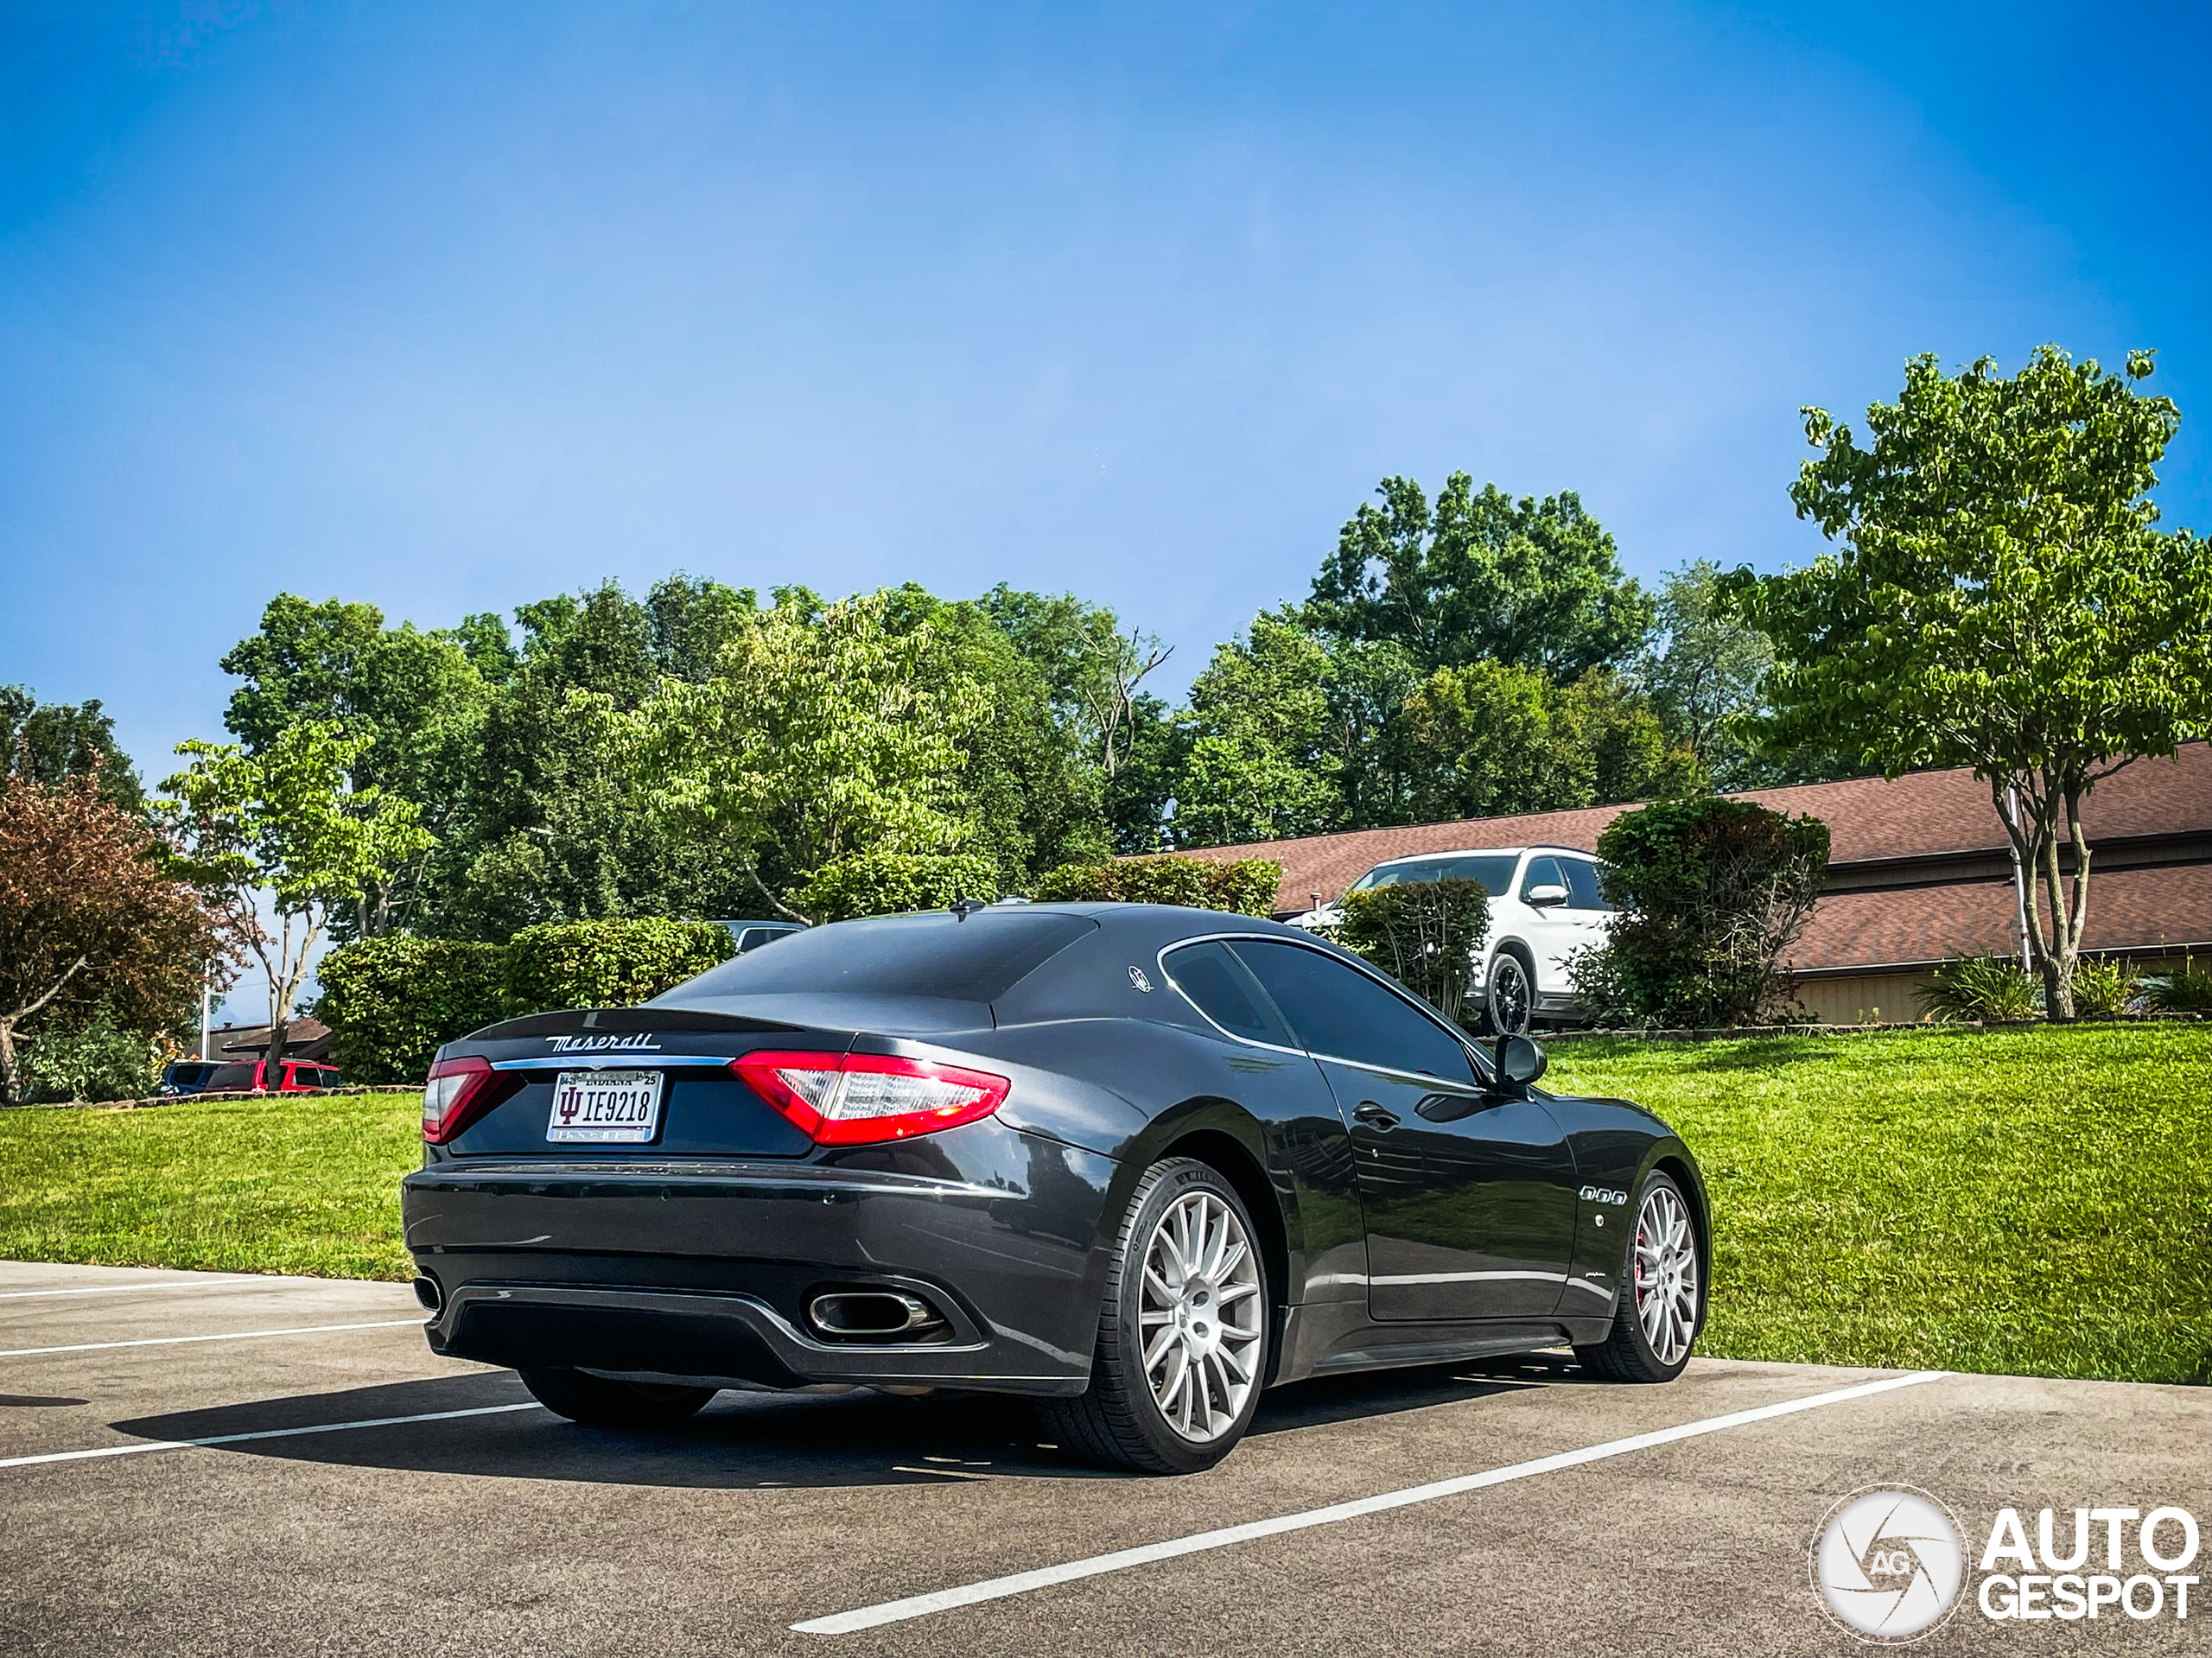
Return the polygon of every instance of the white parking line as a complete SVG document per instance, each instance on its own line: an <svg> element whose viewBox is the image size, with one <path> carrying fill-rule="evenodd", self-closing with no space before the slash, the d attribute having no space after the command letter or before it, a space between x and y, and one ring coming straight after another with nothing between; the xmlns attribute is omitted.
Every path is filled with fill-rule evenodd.
<svg viewBox="0 0 2212 1658"><path fill-rule="evenodd" d="M0 1293L0 1299L168 1290L196 1290L245 1287L264 1288L314 1287L276 1278L263 1279L246 1277L211 1281L178 1280L149 1284L143 1283L117 1284L85 1287L55 1288Z"/></svg>
<svg viewBox="0 0 2212 1658"><path fill-rule="evenodd" d="M173 1344L290 1336L349 1331L393 1328L405 1325L422 1326L422 1318L405 1318L398 1320L175 1337L54 1346L20 1350L0 1350L0 1358Z"/></svg>
<svg viewBox="0 0 2212 1658"><path fill-rule="evenodd" d="M1185 1555L1344 1521L1585 1464L1778 1417L1868 1397L1942 1378L1948 1372L1911 1373L1684 1424L1516 1464L1319 1508L956 1587L792 1624L795 1632L830 1635L850 1633Z"/></svg>
<svg viewBox="0 0 2212 1658"><path fill-rule="evenodd" d="M152 1441L4 1458L0 1458L0 1468L40 1464L326 1433L350 1430L446 1420L543 1408L533 1401L505 1405L223 1435L175 1441Z"/></svg>

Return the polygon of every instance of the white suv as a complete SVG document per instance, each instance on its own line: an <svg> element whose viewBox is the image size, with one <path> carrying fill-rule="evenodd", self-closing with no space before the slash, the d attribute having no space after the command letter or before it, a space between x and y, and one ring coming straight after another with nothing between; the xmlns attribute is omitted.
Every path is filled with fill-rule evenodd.
<svg viewBox="0 0 2212 1658"><path fill-rule="evenodd" d="M1600 889L1599 861L1586 851L1539 846L1421 854L1381 863L1352 884L1351 892L1452 877L1477 880L1490 893L1490 926L1469 991L1487 1013L1491 1030L1522 1033L1541 1017L1571 1018L1579 1009L1565 971L1566 958L1577 949L1602 943L1612 912ZM1290 924L1313 931L1332 930L1341 919L1341 907L1332 905L1292 918Z"/></svg>

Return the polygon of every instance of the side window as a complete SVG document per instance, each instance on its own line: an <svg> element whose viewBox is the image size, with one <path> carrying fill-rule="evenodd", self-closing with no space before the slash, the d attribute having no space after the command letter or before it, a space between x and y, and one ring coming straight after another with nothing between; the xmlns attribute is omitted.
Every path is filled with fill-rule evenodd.
<svg viewBox="0 0 2212 1658"><path fill-rule="evenodd" d="M1471 1064L1463 1045L1441 1025L1366 975L1317 950L1274 941L1239 940L1233 948L1268 992L1305 1047L1314 1052L1357 1063L1464 1082L1474 1080Z"/></svg>
<svg viewBox="0 0 2212 1658"><path fill-rule="evenodd" d="M1592 862L1578 859L1559 860L1565 871L1570 894L1569 905L1577 910L1610 912L1613 907L1605 900L1601 888L1598 867Z"/></svg>
<svg viewBox="0 0 2212 1658"><path fill-rule="evenodd" d="M1565 887L1568 885L1559 860L1552 857L1539 857L1529 860L1520 889L1520 898L1526 902L1529 892L1535 887L1547 884Z"/></svg>
<svg viewBox="0 0 2212 1658"><path fill-rule="evenodd" d="M1293 1039L1243 965L1219 943L1206 943L1173 950L1163 959L1174 983L1211 1020L1232 1035L1278 1045L1293 1045Z"/></svg>

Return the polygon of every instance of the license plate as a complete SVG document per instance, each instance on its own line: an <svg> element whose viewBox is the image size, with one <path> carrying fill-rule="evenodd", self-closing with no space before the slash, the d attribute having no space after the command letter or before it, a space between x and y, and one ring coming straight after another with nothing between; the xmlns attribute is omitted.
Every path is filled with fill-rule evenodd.
<svg viewBox="0 0 2212 1658"><path fill-rule="evenodd" d="M652 1140L657 1130L664 1073L656 1070L601 1070L561 1072L556 1078L546 1138L554 1143L641 1143Z"/></svg>

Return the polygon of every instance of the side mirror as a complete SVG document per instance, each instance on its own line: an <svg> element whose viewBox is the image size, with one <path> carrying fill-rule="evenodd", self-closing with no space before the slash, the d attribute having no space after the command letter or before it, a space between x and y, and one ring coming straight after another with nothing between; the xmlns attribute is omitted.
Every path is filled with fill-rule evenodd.
<svg viewBox="0 0 2212 1658"><path fill-rule="evenodd" d="M1565 904L1568 898L1568 891L1564 886L1554 883L1544 883L1529 887L1524 894L1524 901L1533 906L1542 907Z"/></svg>
<svg viewBox="0 0 2212 1658"><path fill-rule="evenodd" d="M1503 1082L1518 1086L1527 1086L1539 1080L1548 1070L1548 1056L1538 1044L1523 1036L1508 1036L1500 1041L1495 1055L1497 1074Z"/></svg>

